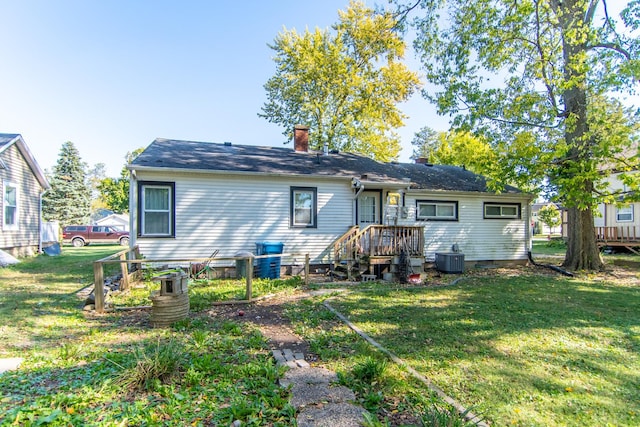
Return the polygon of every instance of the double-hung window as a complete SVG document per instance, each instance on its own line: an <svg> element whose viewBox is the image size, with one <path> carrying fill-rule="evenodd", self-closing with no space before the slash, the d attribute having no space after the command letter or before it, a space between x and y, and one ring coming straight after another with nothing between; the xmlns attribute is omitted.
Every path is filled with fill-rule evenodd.
<svg viewBox="0 0 640 427"><path fill-rule="evenodd" d="M317 189L313 187L291 187L290 192L290 226L294 228L317 228Z"/></svg>
<svg viewBox="0 0 640 427"><path fill-rule="evenodd" d="M458 203L454 201L441 201L419 200L416 203L416 220L433 221L458 221Z"/></svg>
<svg viewBox="0 0 640 427"><path fill-rule="evenodd" d="M2 205L3 213L2 211L3 223L2 221L3 230L18 230L18 186L6 180L3 184L3 201Z"/></svg>
<svg viewBox="0 0 640 427"><path fill-rule="evenodd" d="M634 216L633 205L625 205L627 206L622 206L617 208L616 213L616 218L617 222L630 222L634 221Z"/></svg>
<svg viewBox="0 0 640 427"><path fill-rule="evenodd" d="M521 209L520 204L487 203L484 204L484 219L521 219Z"/></svg>
<svg viewBox="0 0 640 427"><path fill-rule="evenodd" d="M175 184L171 182L138 182L138 204L139 208L138 225L138 235L142 237L175 237Z"/></svg>

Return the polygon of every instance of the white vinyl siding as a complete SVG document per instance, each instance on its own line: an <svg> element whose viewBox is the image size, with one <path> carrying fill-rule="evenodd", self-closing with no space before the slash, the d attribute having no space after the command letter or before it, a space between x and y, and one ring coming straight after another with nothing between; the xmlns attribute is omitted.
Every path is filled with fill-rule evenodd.
<svg viewBox="0 0 640 427"><path fill-rule="evenodd" d="M416 221L416 214L417 200L438 200L432 193L421 194L417 193L407 193L405 197L405 204L408 208L407 218L400 220L398 225L419 225L424 226L425 247L425 256L427 260L434 260L436 252L451 252L454 244L465 256L465 261L526 261L530 240L528 225L528 216L526 195L512 197L508 203L504 203L504 198L483 194L474 195L460 194L457 198L453 192L441 197L443 202L450 202L455 198L458 204L458 221ZM484 202L492 202L500 204L508 204L512 202L524 206L520 219L504 219L500 221L484 219Z"/></svg>
<svg viewBox="0 0 640 427"><path fill-rule="evenodd" d="M0 186L10 182L16 188L17 202L17 207L15 211L15 225L10 227L3 227L0 237L0 249L10 250L17 254L32 254L37 252L40 240L40 195L43 189L26 160L16 145L15 143L0 154L0 158L6 167L0 169ZM5 189L2 187L2 221L4 226L6 212L4 208Z"/></svg>
<svg viewBox="0 0 640 427"><path fill-rule="evenodd" d="M257 176L251 177L216 174L179 173L170 175L175 184L175 239L145 237L137 240L142 254L149 258L195 258L208 256L218 249L218 257L233 257L239 252L256 252L256 243L266 241L284 243L284 252L299 255L292 259L283 260L283 264L304 262L304 254L309 253L313 263L329 262L329 253L327 249L335 239L347 231L353 222L353 193L348 180L326 179L311 179L301 182L301 178L269 177ZM290 228L290 207L291 187L303 187L317 188L317 228ZM138 180L146 182L167 179L167 175L142 171L137 171Z"/></svg>
<svg viewBox="0 0 640 427"><path fill-rule="evenodd" d="M171 180L175 182L175 239L143 237L137 240L142 254L149 259L203 257L219 251L217 257L232 257L241 252L256 252L256 242L283 242L285 253L294 255L282 259L282 265L296 264L302 265L306 253L310 254L311 264L326 263L332 261L331 244L354 224L356 212L350 181L340 179L233 175L197 173L171 173ZM451 192L440 194L425 192L406 192L399 208L404 212L398 219L398 225L423 226L425 231L425 257L432 260L437 252L449 252L456 243L467 261L526 261L530 242L528 226L528 199L526 195L502 196L459 194ZM317 189L317 228L291 228L291 187L312 187ZM417 200L432 200L446 203L457 202L458 221L416 221ZM483 218L485 202L522 205L521 219L488 220ZM137 171L138 180L159 181L168 179L167 174Z"/></svg>

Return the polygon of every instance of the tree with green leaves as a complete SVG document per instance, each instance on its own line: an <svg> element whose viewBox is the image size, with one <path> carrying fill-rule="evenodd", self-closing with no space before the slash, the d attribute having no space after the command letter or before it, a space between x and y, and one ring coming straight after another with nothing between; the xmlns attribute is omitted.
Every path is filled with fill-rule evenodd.
<svg viewBox="0 0 640 427"><path fill-rule="evenodd" d="M100 193L100 198L107 208L117 213L125 213L129 211L129 191L130 187L129 172L126 166L131 163L145 148L139 148L131 152L127 152L125 158L126 162L121 171L120 177L116 178L109 177L102 179L98 185L98 189Z"/></svg>
<svg viewBox="0 0 640 427"><path fill-rule="evenodd" d="M619 102L623 95L635 93L640 75L639 42L635 34L640 27L640 1L634 0L628 3L617 20L610 14L607 0L477 0L472 2L465 0L417 0L408 5L399 0L399 18L412 23L417 32L415 46L421 57L427 80L438 88L425 96L437 105L438 113L452 115L452 127L473 132L489 143L496 155L495 166L484 173L498 191L504 183L546 186L545 191L553 194L568 210L568 232L567 251L563 265L570 269L601 269L602 261L595 241L593 209L612 195L606 193L608 177L616 173L633 188L638 188L640 163L637 146L638 122L633 110Z"/></svg>
<svg viewBox="0 0 640 427"><path fill-rule="evenodd" d="M53 169L53 174L49 178L51 188L43 195L42 204L43 218L47 221L59 221L61 225L80 224L86 223L89 219L90 209L91 190L87 184L86 177L86 166L82 161L78 151L74 144L69 141L62 145L57 162Z"/></svg>
<svg viewBox="0 0 640 427"><path fill-rule="evenodd" d="M431 162L433 162L432 158L432 154L436 149L439 144L440 136L442 132L438 132L429 127L425 126L415 133L411 143L414 146L411 158L415 160L420 159L426 159Z"/></svg>
<svg viewBox="0 0 640 427"><path fill-rule="evenodd" d="M417 74L409 70L401 61L404 55L405 43L396 28L396 21L390 13L377 13L360 2L351 1L346 11L339 11L339 21L331 29L298 32L294 29L281 32L270 47L275 53L276 73L266 82L267 101L258 115L284 128L283 135L290 141L294 124L304 124L310 127L309 139L311 148L319 150L327 143L329 149L359 153L384 161L396 159L400 150L399 136L393 131L403 125L404 116L397 105L408 99L420 84Z"/></svg>
<svg viewBox="0 0 640 427"><path fill-rule="evenodd" d="M559 211L555 205L550 203L541 207L538 212L538 217L541 223L545 224L549 230L549 239L551 238L551 234L554 228L561 224L561 215Z"/></svg>
<svg viewBox="0 0 640 427"><path fill-rule="evenodd" d="M414 153L418 153L430 163L463 167L475 173L491 175L497 166L497 157L491 145L482 138L466 131L454 130L446 132L438 132L432 131L428 128L423 128L416 136L412 142L417 148ZM532 188L528 187L521 187L526 190ZM505 184L514 184L509 181Z"/></svg>

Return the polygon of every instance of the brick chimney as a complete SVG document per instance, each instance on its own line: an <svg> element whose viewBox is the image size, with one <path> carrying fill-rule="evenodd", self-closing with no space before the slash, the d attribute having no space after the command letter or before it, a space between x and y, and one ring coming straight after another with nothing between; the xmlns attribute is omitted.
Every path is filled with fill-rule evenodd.
<svg viewBox="0 0 640 427"><path fill-rule="evenodd" d="M309 143L308 139L309 127L302 125L294 125L294 150L297 152L308 152L309 148Z"/></svg>

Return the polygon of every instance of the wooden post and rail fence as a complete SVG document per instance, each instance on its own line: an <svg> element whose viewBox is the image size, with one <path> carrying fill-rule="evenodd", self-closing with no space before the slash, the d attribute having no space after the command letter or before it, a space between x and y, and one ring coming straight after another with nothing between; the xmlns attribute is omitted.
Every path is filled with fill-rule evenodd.
<svg viewBox="0 0 640 427"><path fill-rule="evenodd" d="M142 264L189 264L189 268L194 263L204 264L207 265L213 261L231 261L244 260L246 267L246 299L242 302L250 302L252 298L253 260L257 259L266 258L292 256L292 254L271 254L258 256L240 257L191 258L177 259L141 259L138 245L133 248L124 250L94 262L94 285L95 311L98 313L103 313L105 309L105 297L104 288L105 278L104 269L105 265L119 264L121 270L122 278L120 286L121 291L129 288L130 284L133 280L139 280L138 276L142 269ZM304 276L305 285L308 285L310 256L305 253ZM132 269L132 266L138 267Z"/></svg>

